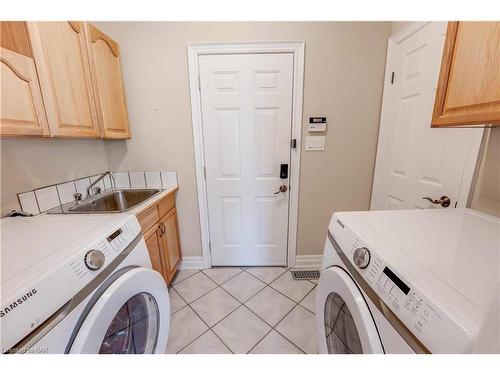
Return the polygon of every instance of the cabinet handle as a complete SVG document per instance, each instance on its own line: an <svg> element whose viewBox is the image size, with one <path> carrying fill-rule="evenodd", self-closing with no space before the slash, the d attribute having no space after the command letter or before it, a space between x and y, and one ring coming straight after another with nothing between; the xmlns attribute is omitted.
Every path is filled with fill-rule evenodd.
<svg viewBox="0 0 500 375"><path fill-rule="evenodd" d="M166 231L166 229L164 223L162 223L164 222L160 223L160 227L162 230L162 236Z"/></svg>

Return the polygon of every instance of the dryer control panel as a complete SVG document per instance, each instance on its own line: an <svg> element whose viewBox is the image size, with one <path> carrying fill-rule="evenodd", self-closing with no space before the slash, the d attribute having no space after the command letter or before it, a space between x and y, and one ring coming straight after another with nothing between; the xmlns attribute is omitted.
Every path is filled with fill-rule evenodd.
<svg viewBox="0 0 500 375"><path fill-rule="evenodd" d="M366 281L371 289L378 297L428 350L434 353L465 353L471 351L471 343L470 330L462 325L450 314L446 314L422 292L416 286L411 284L399 271L382 258L377 250L363 240L343 222L344 228L340 225L335 226L335 233L332 232L332 225L330 231L338 245L336 251L341 251L345 256L354 270ZM370 254L369 265L362 269L355 264L355 251L361 248L367 248Z"/></svg>

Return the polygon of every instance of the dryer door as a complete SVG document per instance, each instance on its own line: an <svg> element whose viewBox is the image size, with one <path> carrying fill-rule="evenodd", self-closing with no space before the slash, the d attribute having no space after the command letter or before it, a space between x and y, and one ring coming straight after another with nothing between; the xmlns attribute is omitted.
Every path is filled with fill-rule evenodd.
<svg viewBox="0 0 500 375"><path fill-rule="evenodd" d="M323 271L321 275L316 296L316 330L319 353L342 354L385 353L374 321L367 304L359 288L346 271L336 265Z"/></svg>
<svg viewBox="0 0 500 375"><path fill-rule="evenodd" d="M70 353L102 353L107 354L118 353L122 354L135 353L139 354L164 353L169 331L169 325L170 307L167 286L159 273L147 268L133 268L119 277L107 287L104 291L96 293L85 310L75 331L74 338L69 350Z"/></svg>

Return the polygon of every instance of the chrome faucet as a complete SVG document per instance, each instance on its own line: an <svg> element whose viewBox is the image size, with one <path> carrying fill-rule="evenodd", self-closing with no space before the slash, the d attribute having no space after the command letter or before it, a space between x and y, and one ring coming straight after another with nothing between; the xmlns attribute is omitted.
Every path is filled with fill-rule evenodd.
<svg viewBox="0 0 500 375"><path fill-rule="evenodd" d="M91 183L87 189L87 197L98 194L101 192L101 188L99 187L94 187L98 182L102 180L105 176L109 174L110 178L113 179L113 176L111 171L106 171L96 180L92 183Z"/></svg>

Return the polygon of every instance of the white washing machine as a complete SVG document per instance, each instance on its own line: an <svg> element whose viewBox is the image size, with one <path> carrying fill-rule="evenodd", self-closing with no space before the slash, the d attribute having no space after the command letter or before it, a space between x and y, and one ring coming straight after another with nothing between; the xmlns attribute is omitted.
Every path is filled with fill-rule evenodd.
<svg viewBox="0 0 500 375"><path fill-rule="evenodd" d="M332 217L324 250L322 271L316 295L316 323L318 351L324 353L500 353L500 219L468 209L420 210L335 213Z"/></svg>
<svg viewBox="0 0 500 375"><path fill-rule="evenodd" d="M83 215L41 215L29 218L10 218L1 220L1 257L1 290L0 331L2 352L7 353L164 353L169 332L170 312L169 297L167 287L161 275L153 270L139 224L135 216L128 214L115 214Z"/></svg>

